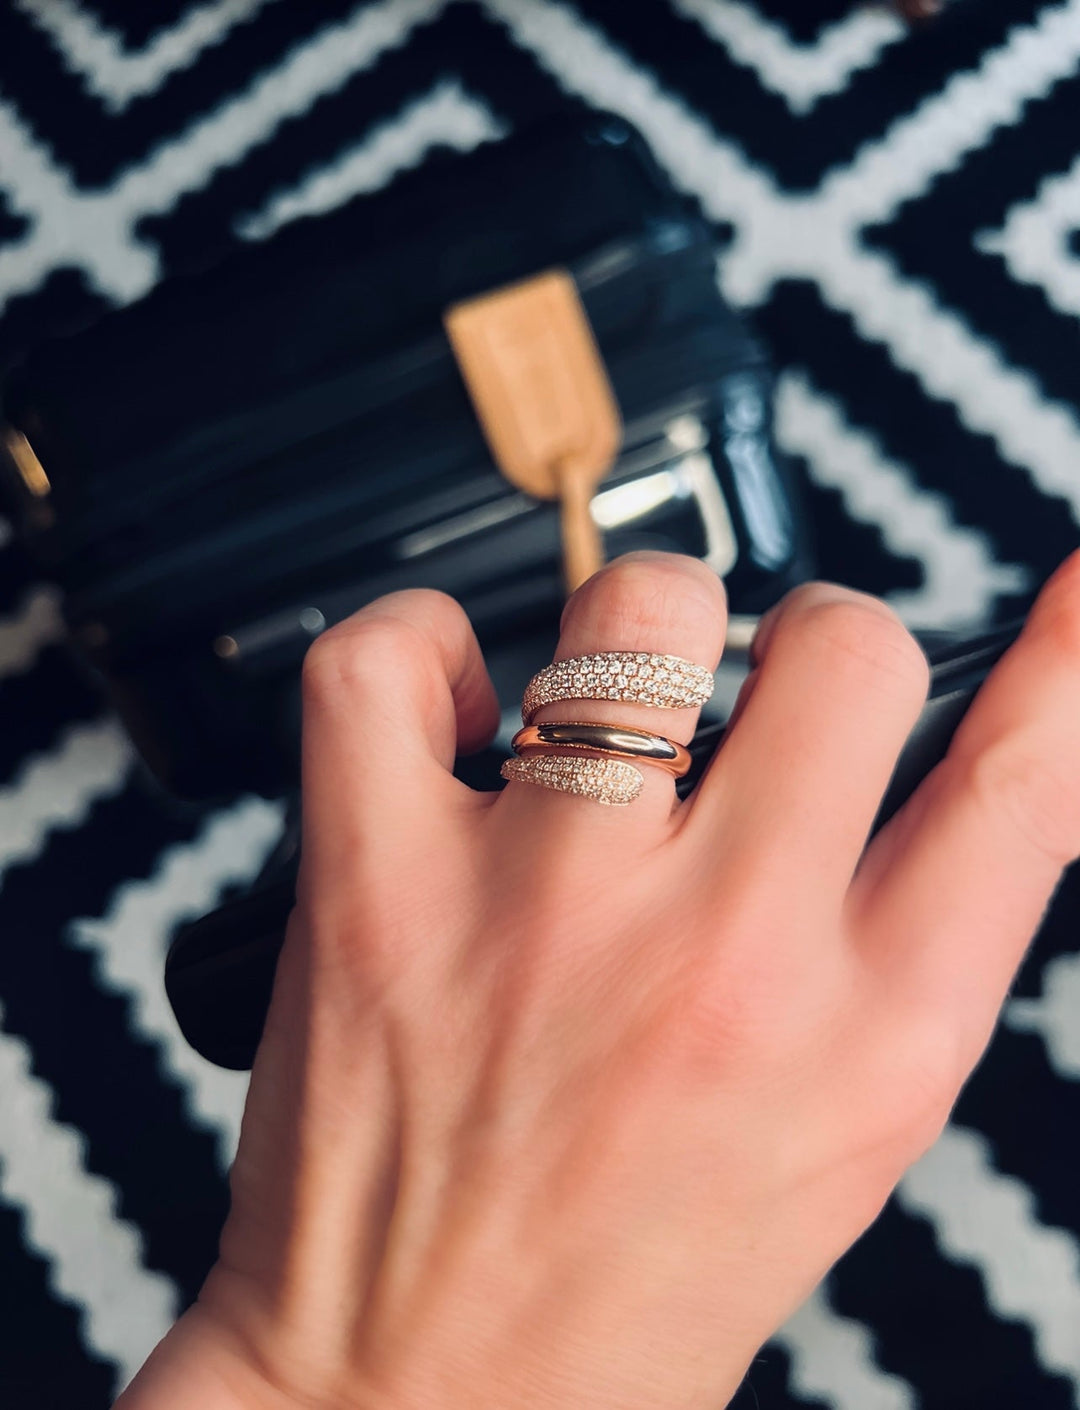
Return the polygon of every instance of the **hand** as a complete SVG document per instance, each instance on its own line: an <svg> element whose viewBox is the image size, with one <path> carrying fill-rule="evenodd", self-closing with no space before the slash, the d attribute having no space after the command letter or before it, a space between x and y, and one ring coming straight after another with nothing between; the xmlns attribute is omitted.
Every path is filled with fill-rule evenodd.
<svg viewBox="0 0 1080 1410"><path fill-rule="evenodd" d="M1063 868L1080 850L1080 554L1047 585L1022 636L979 695L944 762L864 853L866 838L898 753L924 702L928 668L915 642L881 602L820 583L796 591L763 621L733 727L692 799L675 805L670 776L650 768L638 802L618 809L516 782L499 795L475 795L450 776L455 752L491 737L497 705L465 614L447 598L422 591L385 598L323 636L305 669L303 871L266 1030L253 1075L220 1257L200 1300L155 1353L123 1405L398 1410L528 1407L713 1410L733 1394L754 1353L877 1214L902 1172L934 1141L987 1042L1011 979ZM724 601L718 580L693 560L638 554L603 570L575 595L565 611L559 657L617 649L668 652L714 666L724 637ZM689 741L695 713L590 702L583 717L636 724ZM583 719L581 703L547 707L540 718Z"/></svg>

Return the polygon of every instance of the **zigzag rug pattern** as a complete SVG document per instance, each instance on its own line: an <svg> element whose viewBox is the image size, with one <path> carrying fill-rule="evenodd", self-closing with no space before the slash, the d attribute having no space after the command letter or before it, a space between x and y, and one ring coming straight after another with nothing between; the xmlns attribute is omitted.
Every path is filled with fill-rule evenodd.
<svg viewBox="0 0 1080 1410"><path fill-rule="evenodd" d="M1080 535L1080 389L1075 370L1080 288L1080 0L952 0L936 25L911 34L889 12L772 0L324 0L317 8L272 0L13 0L0 14L0 364L42 338L146 293L159 279L382 186L438 151L465 152L555 108L582 104L616 110L634 122L722 239L721 282L769 341L779 368L778 432L806 480L823 573L889 596L912 626L935 628L1013 617ZM0 1399L11 1410L106 1406L199 1283L214 1253L244 1090L244 1078L211 1069L182 1044L161 992L161 959L173 929L253 876L278 834L280 809L250 797L213 810L169 806L143 784L124 736L65 653L55 590L37 579L7 524L0 521ZM1080 1405L1080 880L1073 873L1035 943L990 1049L940 1142L909 1175L879 1221L754 1363L738 1409L1061 1410Z"/></svg>

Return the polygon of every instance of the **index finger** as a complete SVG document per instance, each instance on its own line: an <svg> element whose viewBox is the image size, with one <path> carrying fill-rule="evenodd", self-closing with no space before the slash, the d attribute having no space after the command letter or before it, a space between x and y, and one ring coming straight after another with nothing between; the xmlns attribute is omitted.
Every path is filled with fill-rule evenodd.
<svg viewBox="0 0 1080 1410"><path fill-rule="evenodd" d="M1066 865L1080 855L1080 555L1069 558L1045 586L1017 643L995 668L964 719L946 757L870 846L848 898L872 960L888 969L890 983L908 987L921 1004L944 1004L981 1052L1015 972Z"/></svg>
<svg viewBox="0 0 1080 1410"><path fill-rule="evenodd" d="M431 807L440 788L467 791L450 777L456 755L488 743L499 723L498 702L471 625L461 605L443 593L415 589L383 597L325 633L308 651L303 670L302 768L305 853L309 853L308 840L328 856L356 846L357 821L363 815L388 819L411 804Z"/></svg>

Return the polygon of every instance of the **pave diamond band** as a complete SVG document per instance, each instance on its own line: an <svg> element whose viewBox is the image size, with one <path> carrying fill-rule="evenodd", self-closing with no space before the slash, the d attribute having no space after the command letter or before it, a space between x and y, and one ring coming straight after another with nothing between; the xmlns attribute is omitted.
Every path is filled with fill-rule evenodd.
<svg viewBox="0 0 1080 1410"><path fill-rule="evenodd" d="M552 790L579 795L608 806L627 806L638 797L644 785L644 777L637 768L619 759L541 755L506 759L500 773L504 779L535 784Z"/></svg>
<svg viewBox="0 0 1080 1410"><path fill-rule="evenodd" d="M515 735L512 746L516 755L502 764L501 777L582 796L609 806L624 806L636 800L644 786L644 774L628 760L659 766L678 778L687 772L691 760L687 749L661 735L629 727L591 722L552 722L533 725L534 716L544 705L573 700L611 700L671 709L700 707L712 696L714 685L712 672L680 657L642 652L605 652L563 660L540 671L528 684L522 706L523 729Z"/></svg>
<svg viewBox="0 0 1080 1410"><path fill-rule="evenodd" d="M635 703L661 708L695 708L705 704L714 692L713 674L703 667L679 657L647 653L606 652L564 660L547 667L534 676L526 690L522 707L523 722L529 726L542 706L568 700L605 700Z"/></svg>
<svg viewBox="0 0 1080 1410"><path fill-rule="evenodd" d="M575 754L588 751L611 757L658 766L678 778L686 774L691 766L691 755L685 747L663 736L630 727L589 722L552 722L526 726L514 736L510 746L518 756L551 755L565 750Z"/></svg>

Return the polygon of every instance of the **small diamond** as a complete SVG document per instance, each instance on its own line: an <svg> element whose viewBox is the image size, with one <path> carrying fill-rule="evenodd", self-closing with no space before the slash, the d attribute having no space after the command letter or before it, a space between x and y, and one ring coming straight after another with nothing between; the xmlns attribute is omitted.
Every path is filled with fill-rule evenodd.
<svg viewBox="0 0 1080 1410"><path fill-rule="evenodd" d="M627 688L629 683L626 675L618 675L615 680L615 684L618 689L623 690Z"/></svg>

